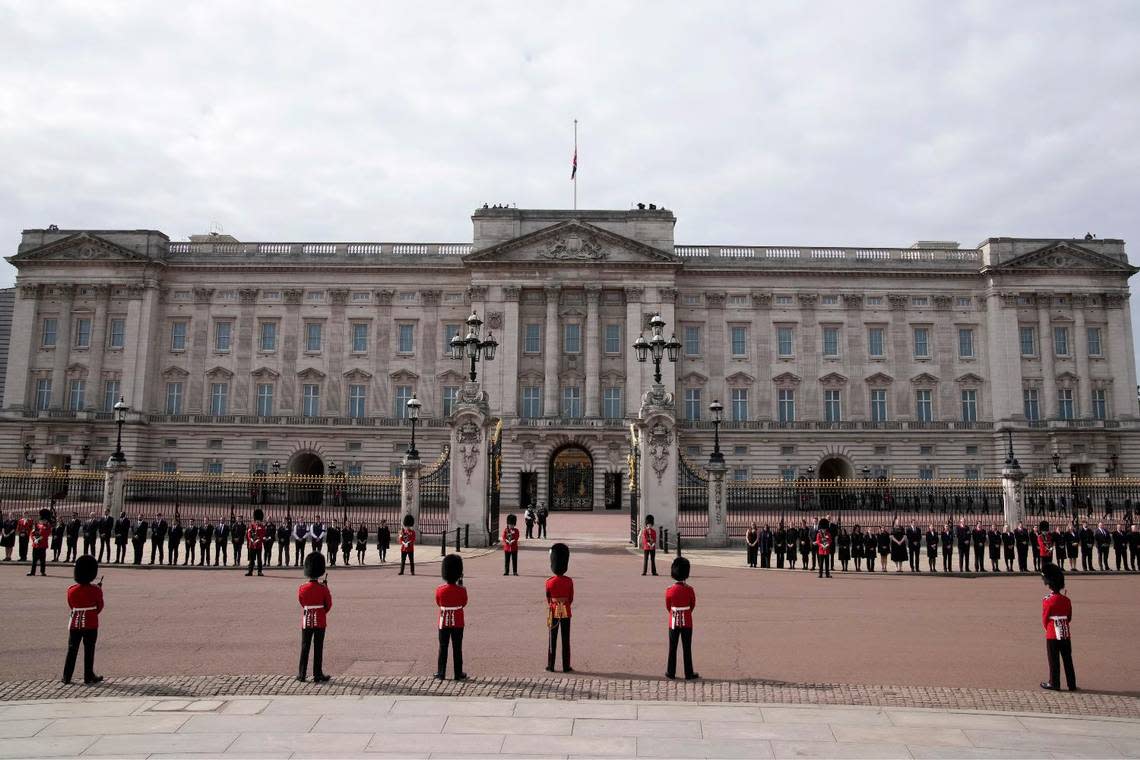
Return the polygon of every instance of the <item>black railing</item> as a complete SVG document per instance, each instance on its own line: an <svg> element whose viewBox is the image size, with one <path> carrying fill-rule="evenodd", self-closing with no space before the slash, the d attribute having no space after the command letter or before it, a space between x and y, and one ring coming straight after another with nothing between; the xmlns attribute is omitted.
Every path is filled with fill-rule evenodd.
<svg viewBox="0 0 1140 760"><path fill-rule="evenodd" d="M450 464L449 447L445 446L439 458L433 465L419 476L420 501L419 524L421 534L443 534L448 528L450 493Z"/></svg>
<svg viewBox="0 0 1140 760"><path fill-rule="evenodd" d="M102 512L105 476L104 471L92 469L40 470L34 469L0 469L0 512L6 516L10 513L28 513L35 517L41 509L55 510L57 518L68 517L73 513L86 518L93 512Z"/></svg>
<svg viewBox="0 0 1140 760"><path fill-rule="evenodd" d="M689 463L683 455L678 455L678 502L677 533L679 537L702 538L706 536L708 531L708 475L706 471Z"/></svg>

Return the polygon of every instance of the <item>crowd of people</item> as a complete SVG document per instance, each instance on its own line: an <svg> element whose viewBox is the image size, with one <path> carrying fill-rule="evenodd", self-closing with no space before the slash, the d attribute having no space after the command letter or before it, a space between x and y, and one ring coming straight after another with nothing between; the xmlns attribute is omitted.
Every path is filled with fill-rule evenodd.
<svg viewBox="0 0 1140 760"><path fill-rule="evenodd" d="M829 564L837 560L843 572L877 571L887 572L891 563L896 571L922 572L924 555L928 572L954 572L954 553L957 553L957 572L1025 572L1041 570L1041 557L1032 550L1043 536L1041 526L983 524L977 521L971 528L962 518L955 527L951 520L942 525L930 524L924 529L912 521L908 527L900 524L864 529L856 524L849 530L827 518L823 521L802 520L799 526L778 525L776 529L752 523L745 535L746 555L748 567L800 569L824 573L819 548L821 525L826 523ZM1140 532L1130 519L1110 527L1099 521L1094 528L1087 522L1074 521L1047 529L1052 560L1062 569L1077 571L1140 571ZM1110 564L1110 548L1114 562Z"/></svg>

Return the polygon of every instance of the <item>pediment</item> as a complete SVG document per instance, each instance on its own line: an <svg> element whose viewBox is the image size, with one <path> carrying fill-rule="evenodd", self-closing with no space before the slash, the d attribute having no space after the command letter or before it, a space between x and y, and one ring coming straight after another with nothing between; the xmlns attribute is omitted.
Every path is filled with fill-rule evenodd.
<svg viewBox="0 0 1140 760"><path fill-rule="evenodd" d="M343 373L343 377L349 380L369 380L374 376L370 373L360 368L353 368Z"/></svg>
<svg viewBox="0 0 1140 760"><path fill-rule="evenodd" d="M997 271L1041 271L1060 272L1083 271L1103 271L1135 273L1140 270L1120 261L1069 241L1059 241L1036 250L1018 256L991 268Z"/></svg>
<svg viewBox="0 0 1140 760"><path fill-rule="evenodd" d="M956 379L957 383L965 385L980 385L984 383L984 379L981 377L973 373L966 373Z"/></svg>
<svg viewBox="0 0 1140 760"><path fill-rule="evenodd" d="M447 370L439 373L435 377L441 382L454 383L461 384L465 382L466 378L464 375L452 369Z"/></svg>
<svg viewBox="0 0 1140 760"><path fill-rule="evenodd" d="M276 379L280 377L280 374L276 371L267 367L261 367L251 372L251 376L258 378L265 378Z"/></svg>
<svg viewBox="0 0 1140 760"><path fill-rule="evenodd" d="M302 379L315 380L323 380L326 376L326 374L314 368L310 367L297 372L297 377Z"/></svg>
<svg viewBox="0 0 1140 760"><path fill-rule="evenodd" d="M772 378L772 382L779 384L799 384L803 378L790 372L785 372Z"/></svg>
<svg viewBox="0 0 1140 760"><path fill-rule="evenodd" d="M840 373L832 372L819 378L819 382L823 385L843 385L848 382L848 378Z"/></svg>
<svg viewBox="0 0 1140 760"><path fill-rule="evenodd" d="M1063 382L1075 382L1079 379L1077 375L1069 371L1065 371L1056 375L1056 380Z"/></svg>
<svg viewBox="0 0 1140 760"><path fill-rule="evenodd" d="M87 372L87 368L84 364L78 363L72 363L66 367L66 373L70 375L77 375L81 374L85 375Z"/></svg>
<svg viewBox="0 0 1140 760"><path fill-rule="evenodd" d="M407 369L399 369L389 374L390 379L397 381L413 381L418 380L420 376L416 373Z"/></svg>
<svg viewBox="0 0 1140 760"><path fill-rule="evenodd" d="M697 371L691 371L679 377L677 381L688 384L704 384L708 382L709 377Z"/></svg>
<svg viewBox="0 0 1140 760"><path fill-rule="evenodd" d="M680 261L670 253L577 219L571 219L477 251L463 257L466 263L505 263L522 262L557 266L569 264L619 263L626 264L674 264Z"/></svg>
<svg viewBox="0 0 1140 760"><path fill-rule="evenodd" d="M533 370L529 370L518 374L518 379L521 385L540 385L544 379L544 373Z"/></svg>
<svg viewBox="0 0 1140 760"><path fill-rule="evenodd" d="M170 366L165 369L161 373L163 377L188 377L190 372L180 367L174 366Z"/></svg>
<svg viewBox="0 0 1140 760"><path fill-rule="evenodd" d="M755 378L746 372L738 371L726 377L726 383L733 384L739 385L755 383Z"/></svg>
<svg viewBox="0 0 1140 760"><path fill-rule="evenodd" d="M928 373L924 372L912 377L910 381L912 384L923 385L934 385L939 383L939 378Z"/></svg>
<svg viewBox="0 0 1140 760"><path fill-rule="evenodd" d="M600 374L600 378L610 383L621 383L624 379L624 373L614 370L608 370Z"/></svg>
<svg viewBox="0 0 1140 760"><path fill-rule="evenodd" d="M212 368L204 374L208 377L213 377L232 378L234 373L225 367L217 366Z"/></svg>
<svg viewBox="0 0 1140 760"><path fill-rule="evenodd" d="M24 251L6 260L14 264L43 261L127 261L150 262L150 259L131 250L88 232L79 232L39 247Z"/></svg>
<svg viewBox="0 0 1140 760"><path fill-rule="evenodd" d="M865 378L865 382L872 385L888 385L893 383L893 377L881 372L877 372Z"/></svg>

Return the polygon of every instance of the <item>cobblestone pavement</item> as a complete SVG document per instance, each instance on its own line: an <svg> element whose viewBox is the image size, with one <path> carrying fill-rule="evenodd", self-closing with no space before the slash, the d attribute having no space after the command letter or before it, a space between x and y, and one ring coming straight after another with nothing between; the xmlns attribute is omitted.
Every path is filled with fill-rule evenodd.
<svg viewBox="0 0 1140 760"><path fill-rule="evenodd" d="M845 758L1007 758L1136 757L1140 742L1140 720L888 707L836 707L759 704L675 704L639 701L427 698L367 695L192 698L134 698L8 703L0 705L0 757L106 757L129 758L228 757L238 758L379 757L424 758L477 757L581 758L592 757L722 758L840 757Z"/></svg>

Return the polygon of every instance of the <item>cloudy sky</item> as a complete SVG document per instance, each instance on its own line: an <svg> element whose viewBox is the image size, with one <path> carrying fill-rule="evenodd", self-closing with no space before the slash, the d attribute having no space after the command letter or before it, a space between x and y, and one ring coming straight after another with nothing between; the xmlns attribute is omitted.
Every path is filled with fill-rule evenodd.
<svg viewBox="0 0 1140 760"><path fill-rule="evenodd" d="M1133 261L1140 260L1140 139L1140 5L1133 2L813 2L243 3L0 2L0 242L13 253L23 227L158 228L177 240L217 225L242 240L469 241L469 211L487 201L534 207L568 207L573 118L579 120L580 207L627 208L632 201L655 201L676 210L678 243L906 245L917 239L947 239L971 246L988 236L1082 236L1088 231L1133 242ZM0 262L0 286L12 283L15 270Z"/></svg>

